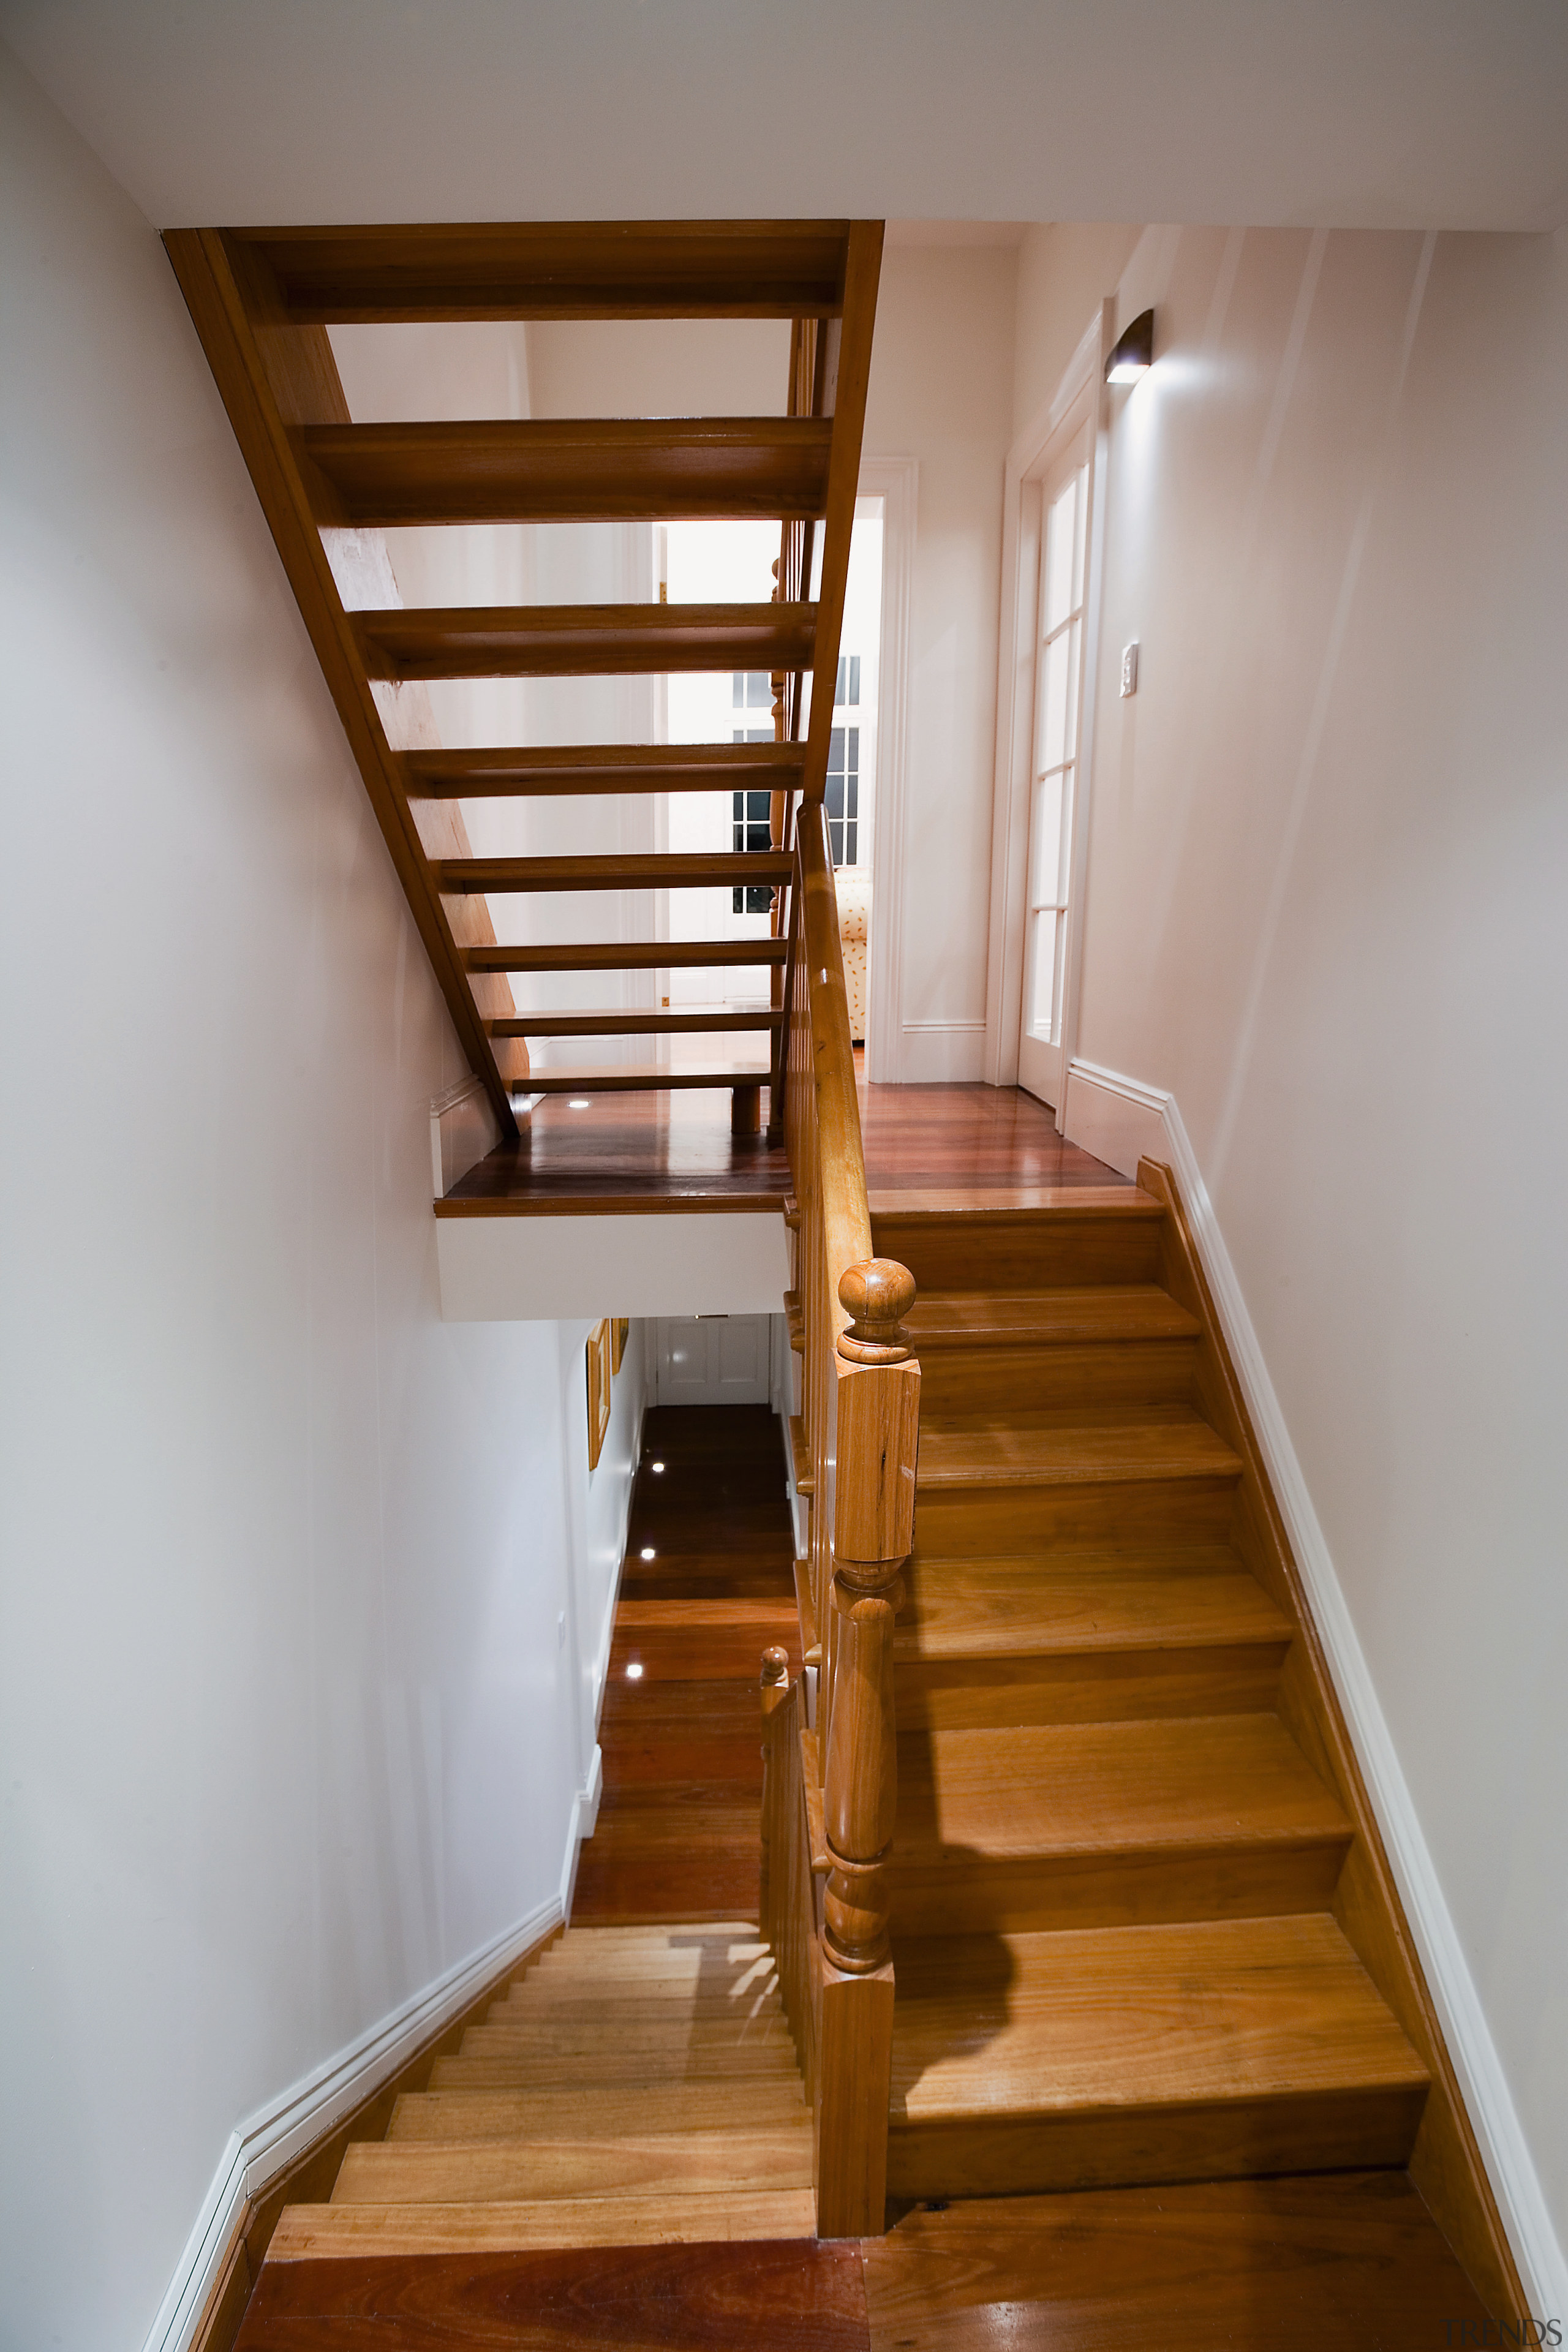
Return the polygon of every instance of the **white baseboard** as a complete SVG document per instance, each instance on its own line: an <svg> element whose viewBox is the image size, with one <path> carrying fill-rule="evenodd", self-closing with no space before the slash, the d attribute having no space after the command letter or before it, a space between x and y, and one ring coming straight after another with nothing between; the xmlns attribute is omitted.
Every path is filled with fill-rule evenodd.
<svg viewBox="0 0 1568 2352"><path fill-rule="evenodd" d="M142 2352L186 2352L232 2243L246 2204L259 2196L296 2157L377 2090L483 1988L563 1919L563 1900L555 1895L428 1985L366 2033L242 2122L232 2134L187 2245L145 2342ZM568 1839L569 1861L578 1847L574 1832Z"/></svg>
<svg viewBox="0 0 1568 2352"><path fill-rule="evenodd" d="M1134 1175L1141 1156L1164 1156L1163 1113L1172 1097L1163 1092L1076 1058L1069 1064L1063 1130L1068 1139L1128 1176Z"/></svg>
<svg viewBox="0 0 1568 2352"><path fill-rule="evenodd" d="M1568 2318L1568 2267L1471 1971L1275 1391L1194 1151L1173 1095L1086 1062L1070 1065L1065 1131L1069 1139L1131 1175L1142 1153L1171 1165L1309 1601L1314 1622L1386 1849L1463 2098L1533 2314L1542 2318Z"/></svg>
<svg viewBox="0 0 1568 2352"><path fill-rule="evenodd" d="M897 1033L900 1084L978 1082L983 1075L986 1024L982 1020L904 1021Z"/></svg>
<svg viewBox="0 0 1568 2352"><path fill-rule="evenodd" d="M482 1080L471 1074L430 1101L432 1172L435 1198L444 1197L468 1170L493 1149L500 1137L500 1124Z"/></svg>

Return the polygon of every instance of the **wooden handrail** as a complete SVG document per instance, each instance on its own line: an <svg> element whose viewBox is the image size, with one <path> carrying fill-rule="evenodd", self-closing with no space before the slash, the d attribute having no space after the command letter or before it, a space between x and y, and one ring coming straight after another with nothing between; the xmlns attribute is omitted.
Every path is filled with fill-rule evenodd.
<svg viewBox="0 0 1568 2352"><path fill-rule="evenodd" d="M806 1583L822 1647L813 1736L802 1743L807 1822L814 1786L821 1790L825 1868L790 1874L790 1885L810 1889L816 1962L810 1974L819 2235L874 2235L883 2228L894 1980L889 1937L890 1860L897 1807L892 1631L912 1537L921 1375L902 1324L915 1299L915 1281L900 1264L874 1256L836 895L825 806L807 797L796 809L784 1129L796 1212L790 1222L802 1343L802 1421L809 1483ZM771 1836L807 1834L774 1811Z"/></svg>
<svg viewBox="0 0 1568 2352"><path fill-rule="evenodd" d="M881 225L858 223L848 231L841 316L796 319L790 351L789 415L834 419L816 578L817 524L805 518L784 522L773 597L785 606L814 599L817 619L810 671L773 672L775 742L805 745L797 781L773 793L770 827L773 850L792 853L791 881L774 894L773 932L785 946L771 1090L770 1134L786 1143L794 1192L786 1215L794 1265L786 1311L801 1364L800 1410L789 1428L796 1490L809 1515L805 1562L797 1564L804 1650L817 1658L815 1712L808 1721L805 1683L784 1694L775 1654L763 1661L763 1913L814 2106L818 2235L877 2235L884 2225L894 1979L889 1936L889 1869L897 1809L892 1634L911 1541L921 1378L902 1326L916 1292L905 1267L875 1258L825 794L882 240Z"/></svg>

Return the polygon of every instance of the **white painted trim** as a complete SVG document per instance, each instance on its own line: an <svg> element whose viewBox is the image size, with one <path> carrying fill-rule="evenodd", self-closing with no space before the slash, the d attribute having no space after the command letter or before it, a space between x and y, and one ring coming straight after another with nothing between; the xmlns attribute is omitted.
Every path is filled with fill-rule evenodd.
<svg viewBox="0 0 1568 2352"><path fill-rule="evenodd" d="M911 457L863 459L858 484L859 496L881 499L883 515L881 625L879 657L877 773L872 845L872 898L869 943L870 1020L867 1055L868 1078L896 1083L904 1077L900 1016L903 1002L903 886L905 875L910 639L918 510L919 462Z"/></svg>
<svg viewBox="0 0 1568 2352"><path fill-rule="evenodd" d="M500 1140L500 1126L482 1080L470 1074L431 1099L429 1108L434 1197L440 1198Z"/></svg>
<svg viewBox="0 0 1568 2352"><path fill-rule="evenodd" d="M563 1919L562 1897L552 1895L530 1914L451 1969L371 2030L242 2122L232 2134L176 2271L146 2339L142 2352L186 2352L232 2244L244 2209L306 2147L371 2095L484 1987ZM568 1833L568 1868L576 1853L577 1837Z"/></svg>
<svg viewBox="0 0 1568 2352"><path fill-rule="evenodd" d="M1073 1064L1069 1108L1097 1094L1108 1097L1122 1120L1158 1116L1161 1140L1150 1152L1171 1165L1303 1586L1313 1622L1386 1851L1458 2084L1533 2315L1560 2318L1568 2314L1568 2266L1486 2015L1361 1643L1192 1144L1172 1094L1079 1060Z"/></svg>
<svg viewBox="0 0 1568 2352"><path fill-rule="evenodd" d="M1067 1084L1078 1047L1089 880L1089 861L1104 601L1106 519L1110 474L1110 410L1105 372L1117 334L1119 312L1116 295L1106 296L1095 321L1100 339L1094 362L1094 428L1089 470L1083 641L1073 807L1068 843L1068 885L1062 974L1058 1130L1065 1131Z"/></svg>
<svg viewBox="0 0 1568 2352"><path fill-rule="evenodd" d="M1069 897L1080 873L1079 816L1088 801L1090 743L1084 726L1093 684L1089 654L1097 645L1102 540L1099 528L1103 404L1098 394L1101 359L1115 305L1110 297L1093 314L1051 400L1016 437L1005 463L985 1032L982 1076L994 1086L1016 1084L1025 958L1025 898L1034 711L1035 622L1039 561L1036 486L1063 440L1094 418L1096 428L1090 464L1084 612L1085 656L1079 680L1079 751L1077 763ZM1074 941L1069 919L1068 950L1064 959L1064 1037L1068 1014L1066 983Z"/></svg>

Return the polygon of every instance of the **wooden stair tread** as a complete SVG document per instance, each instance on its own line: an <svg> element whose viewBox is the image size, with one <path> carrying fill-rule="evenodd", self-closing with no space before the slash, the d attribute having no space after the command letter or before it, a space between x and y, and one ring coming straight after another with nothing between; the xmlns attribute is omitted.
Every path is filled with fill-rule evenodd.
<svg viewBox="0 0 1568 2352"><path fill-rule="evenodd" d="M811 667L815 646L816 608L804 604L638 604L395 607L355 611L348 615L367 676L390 680L520 677L647 675L709 670L796 670Z"/></svg>
<svg viewBox="0 0 1568 2352"><path fill-rule="evenodd" d="M703 1013L628 1012L608 1009L587 1012L538 1013L486 1021L487 1034L492 1036L547 1037L752 1033L781 1028L786 1013L763 1008L752 1011L721 1011Z"/></svg>
<svg viewBox="0 0 1568 2352"><path fill-rule="evenodd" d="M575 1961L597 1952L630 1948L658 1951L673 1948L704 1949L713 1946L760 1957L770 1950L752 1920L727 1919L717 1921L684 1921L649 1926L614 1925L568 1928L549 1946L538 1965L546 1966L570 1957Z"/></svg>
<svg viewBox="0 0 1568 2352"><path fill-rule="evenodd" d="M1190 1409L1176 1407L1104 1408L1093 1420L1049 1412L971 1425L951 1422L922 1428L917 1477L920 1489L1005 1486L1064 1486L1100 1482L1237 1477L1242 1461L1208 1423Z"/></svg>
<svg viewBox="0 0 1568 2352"><path fill-rule="evenodd" d="M484 2200L595 2197L634 2190L675 2194L727 2189L810 2189L812 2170L812 2126L804 2106L795 2121L758 2129L688 2130L678 2135L627 2133L605 2137L526 2142L399 2139L351 2144L332 2191L332 2204L467 2203Z"/></svg>
<svg viewBox="0 0 1568 2352"><path fill-rule="evenodd" d="M782 2013L758 2018L632 2018L617 2014L614 2004L605 2004L604 2013L596 2019L566 2020L554 2015L519 2013L501 2002L481 2024L466 2029L460 2055L538 2053L552 2062L579 2054L598 2055L609 2048L625 2055L635 2053L677 2063L685 2054L750 2053L770 2063L788 2041L788 2028Z"/></svg>
<svg viewBox="0 0 1568 2352"><path fill-rule="evenodd" d="M675 1090L762 1085L770 1079L768 1064L721 1064L707 1062L679 1066L558 1066L531 1070L526 1078L517 1081L517 1091L539 1094L582 1094Z"/></svg>
<svg viewBox="0 0 1568 2352"><path fill-rule="evenodd" d="M906 1323L918 1351L980 1344L989 1348L1193 1338L1200 1328L1198 1321L1156 1284L1077 1286L1037 1291L1016 1290L929 1291L921 1295Z"/></svg>
<svg viewBox="0 0 1568 2352"><path fill-rule="evenodd" d="M1344 1843L1352 1829L1342 1810L1275 1716L1235 1715L1198 1719L934 1731L910 1735L899 1744L900 1811L895 1868L921 1864L943 1846L986 1857L1108 1854L1237 1846Z"/></svg>
<svg viewBox="0 0 1568 2352"><path fill-rule="evenodd" d="M786 943L778 939L703 941L612 941L567 946L489 945L464 950L461 961L473 972L534 972L741 967L784 964L787 952Z"/></svg>
<svg viewBox="0 0 1568 2352"><path fill-rule="evenodd" d="M322 520L374 527L482 522L585 521L602 519L815 519L823 512L832 430L830 419L805 417L713 417L352 424L307 426L302 436L306 453L334 494Z"/></svg>
<svg viewBox="0 0 1568 2352"><path fill-rule="evenodd" d="M793 862L784 853L721 851L711 853L484 857L435 861L431 870L442 893L510 893L728 886L736 882L785 882L790 877Z"/></svg>
<svg viewBox="0 0 1568 2352"><path fill-rule="evenodd" d="M399 760L409 798L456 798L595 795L614 793L797 788L804 767L804 747L797 742L702 745L619 744L504 747L405 752Z"/></svg>
<svg viewBox="0 0 1568 2352"><path fill-rule="evenodd" d="M668 1994L646 1997L618 1993L611 2000L578 1997L568 1991L527 1999L522 1987L492 2005L487 2021L498 2023L523 2018L557 2022L567 2031L580 2021L598 2021L616 2032L666 2019L696 2023L720 2023L725 2021L784 2019L785 2014L774 1978L769 1977L767 1990L753 1997L748 1990L735 1996L694 1999Z"/></svg>
<svg viewBox="0 0 1568 2352"><path fill-rule="evenodd" d="M1035 1559L940 1559L919 1554L909 1574L911 1601L895 1623L894 1646L897 1662L1152 1648L1193 1648L1278 1643L1290 1639L1290 1624L1233 1554L1219 1553L1177 1573L1165 1562L1055 1559L1048 1563Z"/></svg>
<svg viewBox="0 0 1568 2352"><path fill-rule="evenodd" d="M628 2192L599 2198L399 2206L349 2204L286 2206L268 2249L268 2263L379 2255L521 2251L534 2248L709 2242L731 2240L809 2238L815 2234L815 2200L810 2189L752 2191Z"/></svg>
<svg viewBox="0 0 1568 2352"><path fill-rule="evenodd" d="M933 2118L1151 2108L1307 2092L1425 2087L1427 2074L1331 1916L1320 1915L984 1937L905 1941L895 1951L899 1992L893 2032L893 2128Z"/></svg>
<svg viewBox="0 0 1568 2352"><path fill-rule="evenodd" d="M810 2118L798 2073L791 2079L714 2078L688 2084L581 2084L566 2089L489 2087L405 2094L396 2101L387 2139L496 2139L539 2141L619 2136L626 2133L668 2135L704 2129L757 2128Z"/></svg>
<svg viewBox="0 0 1568 2352"><path fill-rule="evenodd" d="M710 222L624 222L292 227L232 231L234 243L253 248L275 278L282 308L297 322L325 323L585 318L831 316L842 308L849 226L847 221Z"/></svg>

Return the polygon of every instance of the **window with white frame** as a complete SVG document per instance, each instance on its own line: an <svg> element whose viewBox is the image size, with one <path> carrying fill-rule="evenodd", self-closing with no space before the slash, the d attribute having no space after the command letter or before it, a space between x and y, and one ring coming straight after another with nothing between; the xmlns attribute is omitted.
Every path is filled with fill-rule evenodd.
<svg viewBox="0 0 1568 2352"><path fill-rule="evenodd" d="M1087 467L1080 462L1046 482L1041 544L1030 825L1026 1034L1045 1045L1057 1043L1060 1025L1068 862L1075 782L1086 562Z"/></svg>

